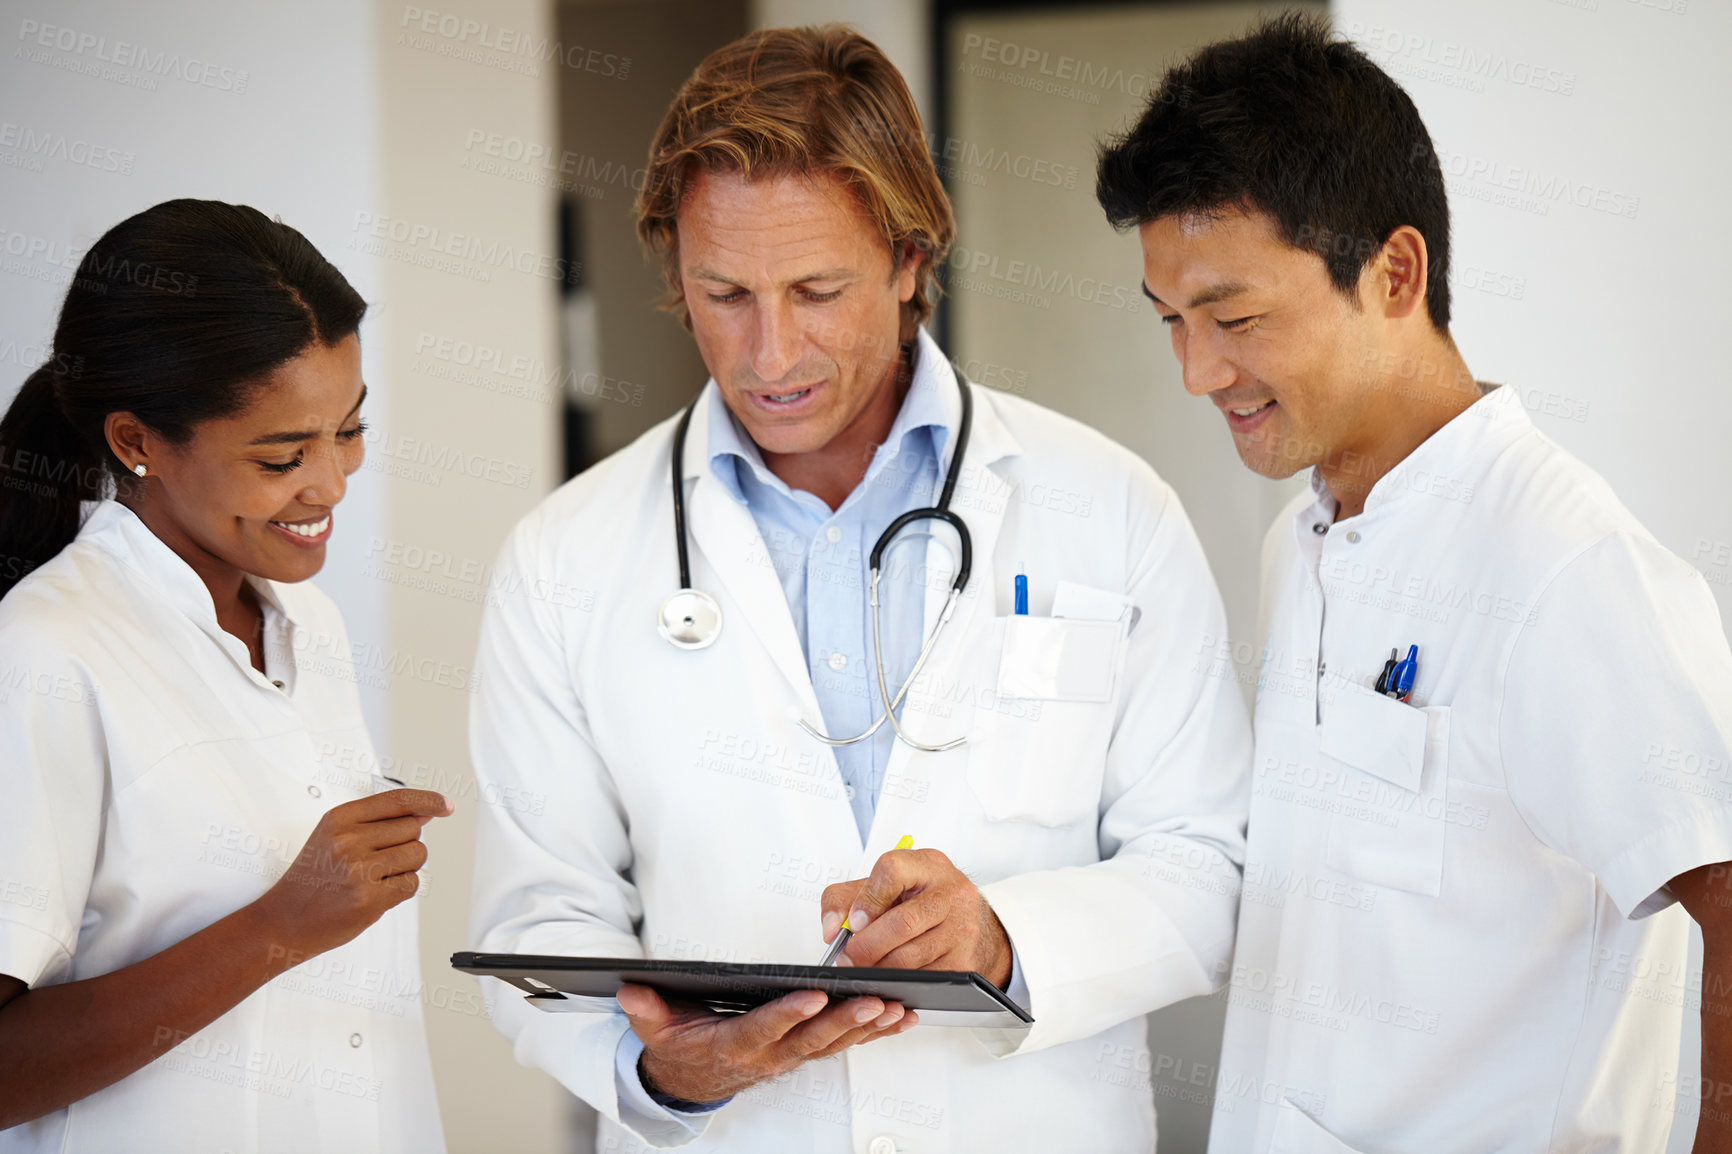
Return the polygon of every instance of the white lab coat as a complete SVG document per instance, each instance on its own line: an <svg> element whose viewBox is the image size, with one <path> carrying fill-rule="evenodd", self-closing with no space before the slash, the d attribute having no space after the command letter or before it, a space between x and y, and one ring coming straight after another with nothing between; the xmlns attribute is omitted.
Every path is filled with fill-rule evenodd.
<svg viewBox="0 0 1732 1154"><path fill-rule="evenodd" d="M708 471L706 403L695 411L684 466L694 583L722 604L721 638L705 651L679 651L656 634L657 608L678 584L670 488L671 421L560 489L523 520L505 545L480 647L471 741L483 797L516 798L480 813L471 935L475 949L531 953L810 962L821 952L818 898L826 884L860 876L903 834L946 853L980 885L1016 946L1037 1024L1024 1033L921 1026L747 1090L713 1116L692 1149L795 1154L1052 1150L1149 1152L1155 1139L1143 1013L1219 986L1232 945L1249 749L1240 695L1200 660L1224 634L1223 608L1196 538L1173 492L1133 455L1079 424L1009 395L975 387L973 431L953 504L973 532L974 575L903 714L915 734L943 740L966 732L968 745L933 755L896 745L870 834L863 847L832 754L795 725L821 716L785 598L751 515ZM1061 579L1131 598L1141 618L1113 643L1111 695L1097 703L1011 696L1000 689L1042 679L1029 660L999 667L1018 564L1030 575L1030 615L1047 616ZM544 1068L602 1113L604 1149L642 1149L619 1125L614 1063L623 1015L542 1014L490 979L495 1019L522 1062ZM923 334L915 387L940 387L961 410L950 365ZM927 628L940 608L952 574L949 551L928 543ZM640 1136L656 1147L691 1140L671 1124Z"/></svg>

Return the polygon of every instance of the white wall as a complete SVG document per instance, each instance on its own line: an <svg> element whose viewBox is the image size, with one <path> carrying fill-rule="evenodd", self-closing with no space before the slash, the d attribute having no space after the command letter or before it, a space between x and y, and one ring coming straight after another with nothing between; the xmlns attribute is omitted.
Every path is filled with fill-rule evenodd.
<svg viewBox="0 0 1732 1154"><path fill-rule="evenodd" d="M1732 173L1723 118L1732 101L1725 54L1732 41L1732 5L1710 0L1457 0L1445 6L1421 0L1335 0L1334 22L1397 78L1414 99L1443 158L1453 222L1454 337L1474 374L1518 388L1539 428L1596 468L1664 544L1699 568L1712 585L1724 618L1732 605L1732 456L1725 447L1732 420L1732 382L1722 346L1732 305L1732 284L1724 274L1732 244L1725 192ZM1689 1150L1697 1108L1691 1092L1697 1067L1700 939L1696 934L1693 973L1654 991L1686 1005L1686 1033L1671 1151Z"/></svg>
<svg viewBox="0 0 1732 1154"><path fill-rule="evenodd" d="M376 0L378 193L370 200L347 191L353 225L346 240L383 258L374 335L394 384L393 402L370 436L369 463L387 491L386 523L366 544L359 573L387 596L389 716L374 738L394 777L451 795L459 811L426 831L430 853L421 912L423 1000L445 1127L452 1152L568 1150L573 1099L546 1074L517 1065L506 1042L481 1011L475 981L450 970L449 955L466 947L475 812L482 804L535 804L534 799L479 797L468 756L468 710L475 684L469 675L495 558L511 526L562 479L558 471L557 251L553 192L545 169L487 154L491 136L536 144L558 156L554 107L561 62L544 60L538 46L556 39L548 0L492 0L432 5Z"/></svg>

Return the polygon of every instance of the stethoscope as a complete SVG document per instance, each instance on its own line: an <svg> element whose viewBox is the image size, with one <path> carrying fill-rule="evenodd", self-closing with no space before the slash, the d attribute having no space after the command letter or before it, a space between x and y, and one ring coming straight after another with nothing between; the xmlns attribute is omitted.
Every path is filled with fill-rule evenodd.
<svg viewBox="0 0 1732 1154"><path fill-rule="evenodd" d="M936 506L912 510L897 517L882 533L871 550L869 598L876 679L883 712L866 730L850 738L832 738L802 718L798 723L806 733L831 746L846 746L868 739L888 721L898 738L917 750L940 753L964 744L966 737L933 746L916 740L903 729L894 713L919 675L956 606L959 595L971 577L972 539L964 520L949 508L970 436L972 400L969 384L958 374L963 409L956 443ZM908 676L892 699L888 689L881 642L879 590L882 558L900 533L911 524L928 520L942 521L954 528L960 542L957 570L940 617L922 647ZM683 491L683 450L688 429L697 400L684 410L675 430L672 447L672 489L680 588L661 605L658 633L679 649L698 650L712 645L720 634L722 619L719 603L710 595L691 586Z"/></svg>

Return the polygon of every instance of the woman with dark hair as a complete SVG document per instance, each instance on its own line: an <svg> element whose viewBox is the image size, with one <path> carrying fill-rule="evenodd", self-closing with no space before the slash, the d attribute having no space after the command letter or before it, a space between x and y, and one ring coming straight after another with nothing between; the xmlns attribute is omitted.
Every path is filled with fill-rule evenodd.
<svg viewBox="0 0 1732 1154"><path fill-rule="evenodd" d="M330 601L305 581L321 568L347 478L362 463L359 325L366 303L300 233L245 206L177 199L117 224L84 255L61 311L49 362L29 377L0 422L0 855L0 1151L442 1151L443 1146L420 1012L415 906L424 824L451 811L446 798L376 777L342 620Z"/></svg>

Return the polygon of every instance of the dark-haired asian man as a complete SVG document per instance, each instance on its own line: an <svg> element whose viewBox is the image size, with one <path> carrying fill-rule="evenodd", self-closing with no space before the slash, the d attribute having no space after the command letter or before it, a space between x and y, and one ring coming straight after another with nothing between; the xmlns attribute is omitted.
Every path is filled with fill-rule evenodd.
<svg viewBox="0 0 1732 1154"><path fill-rule="evenodd" d="M1676 903L1703 926L1707 950L1702 996L1704 1086L1732 1080L1732 808L1712 792L1679 788L1673 761L1732 765L1732 653L1704 580L1649 535L1596 474L1534 428L1514 390L1476 382L1449 333L1448 209L1436 152L1412 102L1384 72L1317 20L1290 15L1202 51L1170 72L1138 124L1102 152L1097 193L1112 224L1140 232L1146 293L1171 339L1188 391L1218 406L1244 464L1270 478L1310 469L1311 487L1278 518L1264 545L1254 787L1237 944L1211 1140L1219 1154L1434 1154L1439 1151L1660 1151L1673 1123L1689 923ZM1729 1150L1727 1111L1704 1107L1696 1150Z"/></svg>

